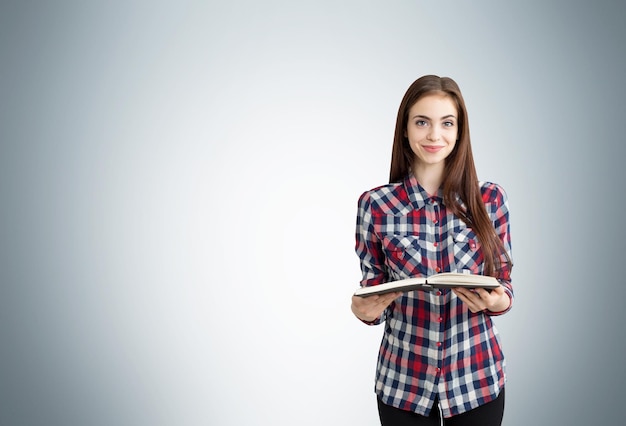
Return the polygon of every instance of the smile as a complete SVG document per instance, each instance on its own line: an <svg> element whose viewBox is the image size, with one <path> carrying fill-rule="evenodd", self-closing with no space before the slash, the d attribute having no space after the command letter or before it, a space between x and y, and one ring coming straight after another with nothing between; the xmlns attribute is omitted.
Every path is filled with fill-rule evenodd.
<svg viewBox="0 0 626 426"><path fill-rule="evenodd" d="M439 151L445 147L443 146L422 146L422 148L426 151L431 153L435 153Z"/></svg>

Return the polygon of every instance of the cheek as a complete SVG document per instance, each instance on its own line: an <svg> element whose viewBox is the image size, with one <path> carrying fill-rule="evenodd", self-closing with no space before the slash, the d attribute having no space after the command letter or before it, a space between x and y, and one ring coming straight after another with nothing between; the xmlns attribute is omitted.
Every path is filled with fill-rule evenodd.
<svg viewBox="0 0 626 426"><path fill-rule="evenodd" d="M458 140L459 136L459 132L460 133L458 128L455 129L450 131L450 137L454 139L454 140Z"/></svg>
<svg viewBox="0 0 626 426"><path fill-rule="evenodd" d="M458 132L453 130L447 133L446 134L446 138L449 142L451 144L455 144L458 139Z"/></svg>
<svg viewBox="0 0 626 426"><path fill-rule="evenodd" d="M405 130L405 135L411 144L412 143L416 143L420 141L425 138L426 134L425 130L411 128L406 131Z"/></svg>
<svg viewBox="0 0 626 426"><path fill-rule="evenodd" d="M412 150L414 151L419 147L421 139L417 137L414 136L416 135L410 135L408 139L408 142L411 149Z"/></svg>

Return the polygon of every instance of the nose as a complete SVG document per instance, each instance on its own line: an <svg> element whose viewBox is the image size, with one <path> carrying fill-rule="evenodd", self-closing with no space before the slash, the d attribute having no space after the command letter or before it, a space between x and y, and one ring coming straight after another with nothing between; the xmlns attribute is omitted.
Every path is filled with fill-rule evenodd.
<svg viewBox="0 0 626 426"><path fill-rule="evenodd" d="M437 141L441 138L440 137L438 130L434 127L432 127L429 132L427 138L431 141Z"/></svg>

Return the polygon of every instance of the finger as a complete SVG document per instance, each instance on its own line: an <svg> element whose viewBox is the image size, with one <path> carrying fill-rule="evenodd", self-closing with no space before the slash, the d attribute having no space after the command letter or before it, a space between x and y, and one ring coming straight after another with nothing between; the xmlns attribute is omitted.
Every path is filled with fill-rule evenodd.
<svg viewBox="0 0 626 426"><path fill-rule="evenodd" d="M455 289L454 291L464 304L466 304L469 310L474 313L484 310L482 306L484 303L480 297L480 296L476 294L472 291L468 291L467 289Z"/></svg>
<svg viewBox="0 0 626 426"><path fill-rule="evenodd" d="M377 310L380 304L378 296L361 297L357 296L353 296L353 300L352 303L355 308L360 312L364 312L373 310Z"/></svg>
<svg viewBox="0 0 626 426"><path fill-rule="evenodd" d="M490 294L487 290L480 288L479 288L475 290L475 294L477 294L478 295L480 299L484 299L488 298Z"/></svg>
<svg viewBox="0 0 626 426"><path fill-rule="evenodd" d="M381 297L378 302L378 306L379 306L383 309L387 308L393 301L395 298L385 295L385 297Z"/></svg>
<svg viewBox="0 0 626 426"><path fill-rule="evenodd" d="M463 288L456 288L458 289L454 289L455 294L460 297L463 299L461 300L467 301L472 300L472 298L476 297L476 295L473 291Z"/></svg>
<svg viewBox="0 0 626 426"><path fill-rule="evenodd" d="M395 298L394 295L395 293L388 294L378 295L362 298L361 305L369 307L375 307L377 308L381 306L387 307Z"/></svg>
<svg viewBox="0 0 626 426"><path fill-rule="evenodd" d="M387 295L386 300L389 304L403 294L400 292L393 292L395 293L390 293Z"/></svg>
<svg viewBox="0 0 626 426"><path fill-rule="evenodd" d="M389 293L378 296L376 302L379 304L383 304L387 305L397 298L396 293Z"/></svg>

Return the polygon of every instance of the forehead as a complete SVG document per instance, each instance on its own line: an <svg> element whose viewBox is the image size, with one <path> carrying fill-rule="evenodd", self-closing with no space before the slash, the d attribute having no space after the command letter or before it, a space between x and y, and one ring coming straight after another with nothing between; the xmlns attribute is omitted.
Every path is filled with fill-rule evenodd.
<svg viewBox="0 0 626 426"><path fill-rule="evenodd" d="M458 112L455 100L449 94L438 92L430 93L423 96L418 99L409 110L411 115L416 114L422 114L427 115L426 112L435 113L436 116L452 115L457 116Z"/></svg>

